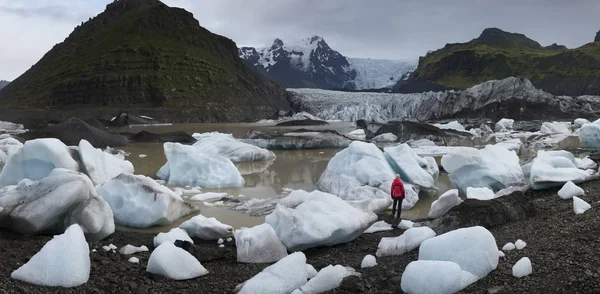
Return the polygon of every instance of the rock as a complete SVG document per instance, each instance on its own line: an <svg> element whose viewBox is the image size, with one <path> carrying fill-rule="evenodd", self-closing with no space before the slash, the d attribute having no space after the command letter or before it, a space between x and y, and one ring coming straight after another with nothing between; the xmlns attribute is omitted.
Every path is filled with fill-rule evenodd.
<svg viewBox="0 0 600 294"><path fill-rule="evenodd" d="M411 251L417 248L424 241L428 239L433 238L436 234L430 227L414 227L406 230L403 234L398 237L385 237L380 240L376 254L377 257L400 255Z"/></svg>
<svg viewBox="0 0 600 294"><path fill-rule="evenodd" d="M207 218L202 215L198 215L181 224L179 227L187 231L190 237L196 237L205 240L216 240L223 237L228 237L233 235L234 230L232 226L227 225L219 222L215 217Z"/></svg>
<svg viewBox="0 0 600 294"><path fill-rule="evenodd" d="M234 293L247 294L263 293L267 294L284 293L290 293L306 284L308 279L308 274L305 255L301 252L296 252L280 260L276 263L268 267L250 279L239 285L235 288Z"/></svg>
<svg viewBox="0 0 600 294"><path fill-rule="evenodd" d="M104 128L97 128L88 124L79 118L74 117L55 125L51 126L24 134L23 137L27 140L42 138L54 138L58 139L67 145L73 146L78 145L81 140L85 140L95 147L100 148L104 148L108 146L114 147L125 146L128 142L126 137L116 134L110 132Z"/></svg>
<svg viewBox="0 0 600 294"><path fill-rule="evenodd" d="M168 225L184 216L193 213L199 209L185 202L168 188L159 184L151 178L140 175L121 174L116 177L106 182L97 188L97 193L109 203L114 213L115 221L117 224L130 227L141 228L149 227L155 225Z"/></svg>
<svg viewBox="0 0 600 294"><path fill-rule="evenodd" d="M62 169L55 169L46 177L37 181L33 181L25 179L15 186L6 186L0 190L0 205L3 209L0 215L0 226L22 234L47 234L62 233L70 224L79 224L88 239L95 241L103 239L113 233L115 229L112 212L109 206L102 198L98 197L92 183L87 176L80 173Z"/></svg>
<svg viewBox="0 0 600 294"><path fill-rule="evenodd" d="M174 244L175 246L180 248L191 254L192 256L196 257L196 249L193 243L189 241L183 240L175 240Z"/></svg>
<svg viewBox="0 0 600 294"><path fill-rule="evenodd" d="M172 143L168 142L164 144L165 155L167 159L167 163L158 171L157 176L165 181L170 185L195 185L210 188L243 187L244 180L235 165L228 159L217 154L203 152L198 148L177 143Z"/></svg>
<svg viewBox="0 0 600 294"><path fill-rule="evenodd" d="M67 287L74 287L79 286L87 282L89 278L91 266L89 248L81 228L77 225L72 225L67 228L63 234L55 236L43 246L41 250L37 253L26 263L11 273L11 278L40 286Z"/></svg>
<svg viewBox="0 0 600 294"><path fill-rule="evenodd" d="M191 136L185 132L181 131L176 132L158 133L160 134L153 133L146 131L141 131L135 134L123 133L120 134L126 136L132 142L140 143L143 142L167 142L190 143L194 143L196 140Z"/></svg>
<svg viewBox="0 0 600 294"><path fill-rule="evenodd" d="M203 152L218 154L230 160L235 163L244 162L249 162L271 160L275 158L275 154L271 151L263 149L236 139L230 134L225 134L217 132L210 132L212 133L193 134L193 137L198 141L192 146L199 149Z"/></svg>
<svg viewBox="0 0 600 294"><path fill-rule="evenodd" d="M94 148L87 140L80 140L78 150L83 169L90 178L94 185L99 185L121 174L133 174L134 170L133 164L128 161L120 159L99 149Z"/></svg>
<svg viewBox="0 0 600 294"><path fill-rule="evenodd" d="M237 251L237 261L244 263L269 263L278 261L287 256L287 249L277 236L274 229L268 224L262 224L251 228L243 228L234 232Z"/></svg>
<svg viewBox="0 0 600 294"><path fill-rule="evenodd" d="M207 274L208 272L200 263L196 258L184 250L176 246L170 242L164 242L153 251L148 261L147 267L147 271L151 273L164 276L176 280L183 280L192 279Z"/></svg>
<svg viewBox="0 0 600 294"><path fill-rule="evenodd" d="M390 196L391 183L395 177L395 174L389 165L384 155L374 144L355 141L349 147L337 153L329 162L326 169L322 174L317 184L319 189L337 196L356 207L366 211L371 211L377 213L387 209L392 203ZM418 201L418 197L415 199L413 194L407 196L403 204L403 209L409 209Z"/></svg>
<svg viewBox="0 0 600 294"><path fill-rule="evenodd" d="M309 126L324 125L328 125L329 123L325 121L319 120L308 119L304 119L302 120L295 120L285 121L275 124L278 126L287 126L285 127L294 126Z"/></svg>
<svg viewBox="0 0 600 294"><path fill-rule="evenodd" d="M279 202L273 212L266 217L265 221L274 228L277 235L284 245L291 251L296 251L321 246L330 246L351 241L359 236L378 219L374 213L359 210L333 195L316 190L309 193L302 190L295 190Z"/></svg>
<svg viewBox="0 0 600 294"><path fill-rule="evenodd" d="M364 285L360 276L356 275L352 275L345 277L342 281L339 287L340 290L352 293L364 293Z"/></svg>
<svg viewBox="0 0 600 294"><path fill-rule="evenodd" d="M8 185L17 185L22 179L37 180L45 178L56 168L62 168L74 171L79 171L79 165L77 161L72 158L70 149L57 139L47 138L45 139L39 139L28 141L12 156L6 162L0 174L0 187Z"/></svg>
<svg viewBox="0 0 600 294"><path fill-rule="evenodd" d="M490 200L485 201L473 199L467 199L463 202L435 220L431 220L424 223L438 233L447 232L459 228L474 226L481 226L490 228L519 220L536 215L536 211L533 205L526 195L521 192L515 192L511 194Z"/></svg>

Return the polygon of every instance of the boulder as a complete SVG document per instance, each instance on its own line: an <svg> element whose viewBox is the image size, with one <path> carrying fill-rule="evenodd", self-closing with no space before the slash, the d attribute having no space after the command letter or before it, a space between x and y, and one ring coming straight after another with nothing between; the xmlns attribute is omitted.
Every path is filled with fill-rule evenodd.
<svg viewBox="0 0 600 294"><path fill-rule="evenodd" d="M148 177L140 175L121 174L116 177L106 182L98 187L96 192L109 203L114 213L115 221L119 225L138 228L143 228L158 225L168 225L184 216L193 213L199 209L185 202L171 190Z"/></svg>
<svg viewBox="0 0 600 294"><path fill-rule="evenodd" d="M89 178L83 174L63 169L55 169L45 178L35 181L24 179L17 184L0 189L0 207L4 208L0 214L0 226L22 234L47 234L62 233L70 224L79 224L88 240L100 240L113 233L115 229L112 211L107 203L97 195L93 185Z"/></svg>
<svg viewBox="0 0 600 294"><path fill-rule="evenodd" d="M244 263L270 263L278 261L287 256L287 252L286 248L278 238L273 228L268 224L263 224L250 228L243 228L234 232L237 251L237 261Z"/></svg>
<svg viewBox="0 0 600 294"><path fill-rule="evenodd" d="M284 245L291 251L297 251L320 246L330 246L351 241L359 236L377 220L377 216L373 213L359 210L337 197L333 195L316 190L309 193L302 190L297 190L292 192L278 203L274 211L266 217L266 222L274 228L277 235Z"/></svg>

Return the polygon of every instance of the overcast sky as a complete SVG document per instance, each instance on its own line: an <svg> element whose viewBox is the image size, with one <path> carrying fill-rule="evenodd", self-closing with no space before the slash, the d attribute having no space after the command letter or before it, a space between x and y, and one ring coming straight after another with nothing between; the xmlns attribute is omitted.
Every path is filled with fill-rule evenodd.
<svg viewBox="0 0 600 294"><path fill-rule="evenodd" d="M508 31L522 33L544 45L558 43L573 48L592 41L600 26L600 0L164 0L168 5L182 7L192 12L201 25L214 32L232 38L240 46L269 46L275 37L281 38L284 42L297 40L313 35L323 36L330 46L346 56L391 59L407 59L414 58L441 47L448 43L463 42L476 38L485 27L497 27ZM24 72L56 44L64 40L76 25L102 12L108 0L0 0L0 79L12 80Z"/></svg>

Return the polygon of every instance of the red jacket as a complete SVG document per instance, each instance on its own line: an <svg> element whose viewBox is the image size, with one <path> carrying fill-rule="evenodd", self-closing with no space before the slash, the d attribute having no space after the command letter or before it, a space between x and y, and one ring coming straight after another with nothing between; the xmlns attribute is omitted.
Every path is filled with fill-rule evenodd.
<svg viewBox="0 0 600 294"><path fill-rule="evenodd" d="M394 198L403 198L405 197L405 193L404 186L401 180L397 178L393 181L391 188L391 197Z"/></svg>

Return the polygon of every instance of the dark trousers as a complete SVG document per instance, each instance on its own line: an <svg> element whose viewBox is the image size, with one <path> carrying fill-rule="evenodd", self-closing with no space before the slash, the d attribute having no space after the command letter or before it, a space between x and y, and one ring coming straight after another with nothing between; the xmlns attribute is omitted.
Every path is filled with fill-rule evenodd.
<svg viewBox="0 0 600 294"><path fill-rule="evenodd" d="M399 219L401 215L402 207L402 203L404 198L394 198L393 201L392 217L394 217ZM396 208L398 212L396 217Z"/></svg>

